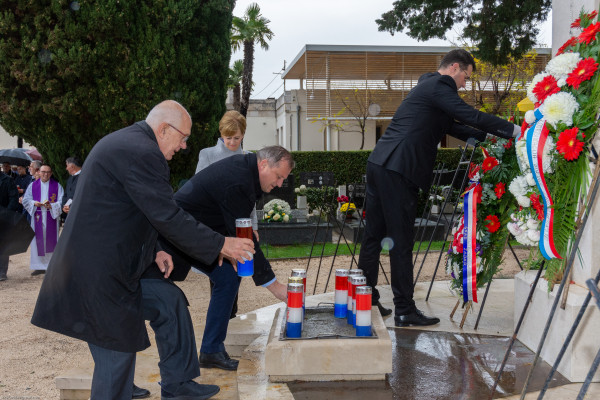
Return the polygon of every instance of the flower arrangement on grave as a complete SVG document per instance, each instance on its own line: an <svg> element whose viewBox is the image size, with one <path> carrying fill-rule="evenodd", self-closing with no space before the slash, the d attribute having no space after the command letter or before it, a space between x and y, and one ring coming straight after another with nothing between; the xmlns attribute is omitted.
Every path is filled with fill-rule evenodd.
<svg viewBox="0 0 600 400"><path fill-rule="evenodd" d="M356 210L356 207L354 203L353 203L345 202L347 203L343 203L340 207L340 212L348 217L353 215Z"/></svg>
<svg viewBox="0 0 600 400"><path fill-rule="evenodd" d="M272 222L289 222L290 218L291 209L289 204L285 201L280 199L273 199L266 203L263 208L263 221Z"/></svg>
<svg viewBox="0 0 600 400"><path fill-rule="evenodd" d="M509 233L506 224L510 219L510 215L516 208L515 201L512 195L506 192L506 185L519 173L513 139L492 138L481 145L484 160L478 164L471 163L468 175L469 184L462 196L462 200L464 214L452 230L452 241L447 254L446 271L451 278L451 288L457 296L462 296L465 301L477 301L476 289L490 282L498 270ZM465 221L467 221L467 230L465 230Z"/></svg>
<svg viewBox="0 0 600 400"><path fill-rule="evenodd" d="M593 166L588 162L589 146L598 128L597 116L600 105L600 80L598 72L600 22L597 22L597 12L588 13L582 12L579 17L570 27L580 30L580 34L572 37L564 43L542 73L535 76L528 89L528 97L535 104L535 109L526 113L521 135L516 145L521 173L509 185L509 191L516 197L519 207L506 226L520 243L529 246L538 246L527 266L536 267L546 258L546 277L550 285L561 280L564 262L574 237L577 215L588 190Z"/></svg>
<svg viewBox="0 0 600 400"><path fill-rule="evenodd" d="M301 196L306 196L307 192L307 187L304 185L300 185L299 187L295 188L295 191L296 195Z"/></svg>

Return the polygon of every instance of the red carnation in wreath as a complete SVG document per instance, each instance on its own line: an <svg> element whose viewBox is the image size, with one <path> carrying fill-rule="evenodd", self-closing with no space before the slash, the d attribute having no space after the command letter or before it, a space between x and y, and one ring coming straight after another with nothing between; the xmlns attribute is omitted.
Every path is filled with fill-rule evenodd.
<svg viewBox="0 0 600 400"><path fill-rule="evenodd" d="M557 56L564 53L565 50L569 47L576 45L578 41L577 42L577 37L575 37L573 36L564 43L557 51L556 56Z"/></svg>
<svg viewBox="0 0 600 400"><path fill-rule="evenodd" d="M494 189L494 191L498 199L500 199L503 195L505 192L505 184L502 182L498 182L500 183L497 183Z"/></svg>
<svg viewBox="0 0 600 400"><path fill-rule="evenodd" d="M530 200L532 208L536 211L537 217L540 221L544 219L544 209L543 205L540 201L540 195L534 193L530 196Z"/></svg>
<svg viewBox="0 0 600 400"><path fill-rule="evenodd" d="M563 155L565 159L569 161L576 160L579 156L585 144L576 137L579 132L578 126L561 132L557 141L556 146L557 151Z"/></svg>
<svg viewBox="0 0 600 400"><path fill-rule="evenodd" d="M500 227L500 223L499 218L495 215L488 215L485 219L486 229L491 233L498 231Z"/></svg>
<svg viewBox="0 0 600 400"><path fill-rule="evenodd" d="M499 165L499 163L497 159L493 157L490 156L485 158L482 164L482 170L485 172L491 171L493 169L497 166Z"/></svg>
<svg viewBox="0 0 600 400"><path fill-rule="evenodd" d="M544 100L549 96L556 93L560 92L560 88L558 87L556 79L551 75L547 75L549 76L544 77L541 81L537 83L533 89L533 92L537 98L539 103L543 103Z"/></svg>
<svg viewBox="0 0 600 400"><path fill-rule="evenodd" d="M594 19L598 14L596 10L595 10L590 13L583 16L584 20L590 21ZM581 26L581 24L582 18L578 18L571 24L571 28L580 28Z"/></svg>
<svg viewBox="0 0 600 400"><path fill-rule="evenodd" d="M581 83L592 78L598 68L598 63L596 63L594 59L590 57L579 61L576 67L569 75L566 80L566 83L572 86L576 89L578 89Z"/></svg>
<svg viewBox="0 0 600 400"><path fill-rule="evenodd" d="M507 143L502 146L506 149L510 149L512 147L513 143L513 138L511 138Z"/></svg>

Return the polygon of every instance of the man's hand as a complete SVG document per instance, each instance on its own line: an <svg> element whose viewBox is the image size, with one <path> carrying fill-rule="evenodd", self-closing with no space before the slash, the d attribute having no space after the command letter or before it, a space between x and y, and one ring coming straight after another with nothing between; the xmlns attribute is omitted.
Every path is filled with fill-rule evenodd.
<svg viewBox="0 0 600 400"><path fill-rule="evenodd" d="M514 138L518 138L521 134L521 126L514 124L513 137Z"/></svg>
<svg viewBox="0 0 600 400"><path fill-rule="evenodd" d="M167 278L169 277L174 267L171 255L163 251L159 251L156 255L155 261L159 268L162 273L164 273L164 277Z"/></svg>
<svg viewBox="0 0 600 400"><path fill-rule="evenodd" d="M259 235L259 234L258 230L253 230L253 232L257 242L260 242Z"/></svg>
<svg viewBox="0 0 600 400"><path fill-rule="evenodd" d="M275 297L284 302L288 301L287 300L287 286L283 284L276 280L271 285L267 286L267 288Z"/></svg>
<svg viewBox="0 0 600 400"><path fill-rule="evenodd" d="M224 257L231 261L233 266L237 271L236 261L244 262L244 258L248 260L248 253L254 254L254 243L251 239L229 237L225 237L225 241L223 246L219 255L219 260L218 265L221 266Z"/></svg>
<svg viewBox="0 0 600 400"><path fill-rule="evenodd" d="M71 206L65 205L62 210L64 211L62 212L69 213L70 207Z"/></svg>

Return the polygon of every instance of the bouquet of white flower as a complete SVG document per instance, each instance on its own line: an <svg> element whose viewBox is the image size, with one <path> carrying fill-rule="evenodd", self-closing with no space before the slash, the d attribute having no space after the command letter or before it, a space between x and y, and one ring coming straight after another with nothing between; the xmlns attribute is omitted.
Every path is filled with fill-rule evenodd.
<svg viewBox="0 0 600 400"><path fill-rule="evenodd" d="M289 222L290 218L291 209L289 204L285 201L280 199L273 199L265 204L263 208L264 215L263 216L263 220L268 222L272 221L277 222Z"/></svg>

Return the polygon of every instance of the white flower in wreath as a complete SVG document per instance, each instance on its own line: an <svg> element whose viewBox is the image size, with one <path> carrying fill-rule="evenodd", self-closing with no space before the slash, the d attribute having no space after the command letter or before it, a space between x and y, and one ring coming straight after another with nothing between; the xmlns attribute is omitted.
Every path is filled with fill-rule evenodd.
<svg viewBox="0 0 600 400"><path fill-rule="evenodd" d="M546 66L546 72L554 76L557 80L566 79L570 73L574 70L581 59L579 53L572 53L564 53L555 57L550 60Z"/></svg>
<svg viewBox="0 0 600 400"><path fill-rule="evenodd" d="M515 238L523 233L523 230L519 227L518 223L514 222L509 222L507 225L507 227L509 231Z"/></svg>
<svg viewBox="0 0 600 400"><path fill-rule="evenodd" d="M539 109L546 119L546 122L555 127L557 123L562 121L568 126L572 126L573 122L572 118L574 113L579 110L579 105L576 99L572 94L565 92L558 92L546 98L546 99Z"/></svg>
<svg viewBox="0 0 600 400"><path fill-rule="evenodd" d="M533 103L537 103L538 101L537 97L533 92L533 90L537 84L538 83L544 79L545 77L551 75L545 72L542 72L535 75L527 89L527 96L531 101Z"/></svg>
<svg viewBox="0 0 600 400"><path fill-rule="evenodd" d="M536 182L535 181L532 173L531 172L527 172L529 173L525 174L525 177L528 185L534 187L532 186L536 186Z"/></svg>
<svg viewBox="0 0 600 400"><path fill-rule="evenodd" d="M561 88L565 86L566 84L566 78L562 78L558 80L557 81L557 86Z"/></svg>
<svg viewBox="0 0 600 400"><path fill-rule="evenodd" d="M527 196L516 196L518 204L524 208L527 208L531 206L530 198Z"/></svg>
<svg viewBox="0 0 600 400"><path fill-rule="evenodd" d="M476 256L477 269L476 272L478 274L483 270L483 266L482 259L480 256Z"/></svg>
<svg viewBox="0 0 600 400"><path fill-rule="evenodd" d="M520 175L516 177L515 177L511 183L509 185L509 191L516 197L523 196L527 193L528 189L528 185L525 177Z"/></svg>
<svg viewBox="0 0 600 400"><path fill-rule="evenodd" d="M457 279L459 278L462 271L462 265L456 262L454 262L452 263L452 267L454 274L455 278Z"/></svg>
<svg viewBox="0 0 600 400"><path fill-rule="evenodd" d="M531 124L535 122L536 120L535 112L533 110L529 110L525 113L525 117L524 117L527 124Z"/></svg>
<svg viewBox="0 0 600 400"><path fill-rule="evenodd" d="M527 235L528 239L534 243L534 244L539 242L540 238L540 231L538 230L533 230L533 229L527 231Z"/></svg>
<svg viewBox="0 0 600 400"><path fill-rule="evenodd" d="M289 216L287 213L283 218L284 223L285 222L289 222L290 217Z"/></svg>
<svg viewBox="0 0 600 400"><path fill-rule="evenodd" d="M535 219L531 218L530 217L527 221L527 225L526 225L529 230L538 230L539 226L539 221Z"/></svg>
<svg viewBox="0 0 600 400"><path fill-rule="evenodd" d="M526 143L526 139L522 139L517 142L516 147L516 152L519 165L519 167L522 173L526 173L530 169L527 155Z"/></svg>

